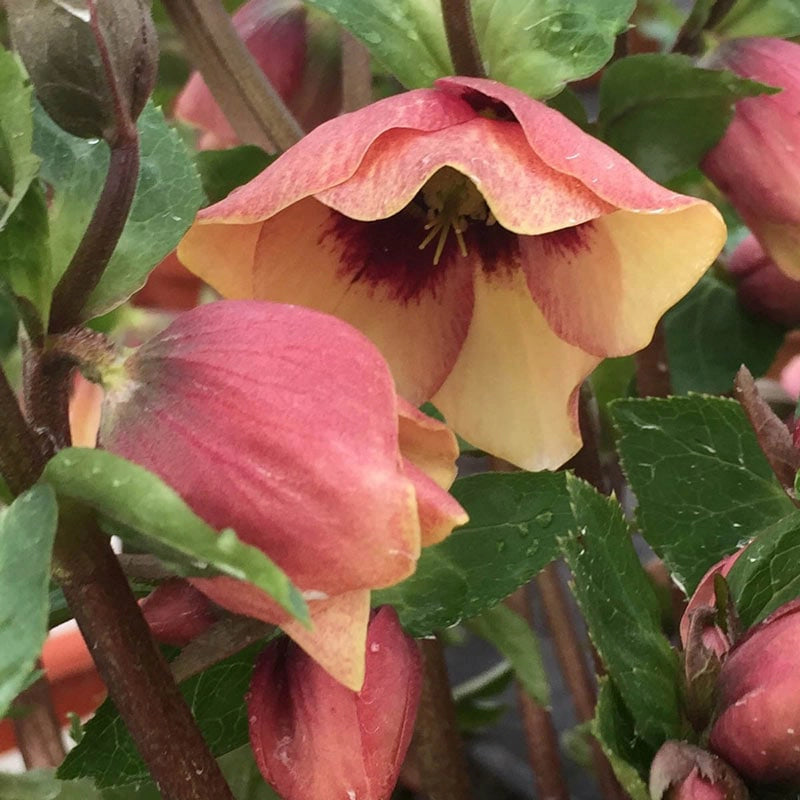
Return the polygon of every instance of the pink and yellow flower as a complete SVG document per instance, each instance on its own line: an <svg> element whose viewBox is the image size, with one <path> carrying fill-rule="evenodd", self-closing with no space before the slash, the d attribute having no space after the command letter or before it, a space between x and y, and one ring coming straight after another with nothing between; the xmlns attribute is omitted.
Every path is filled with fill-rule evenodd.
<svg viewBox="0 0 800 800"><path fill-rule="evenodd" d="M314 629L304 627L255 586L227 576L191 579L194 586L223 608L279 625L341 683L358 690L364 677L364 647L372 589L395 584L414 572L421 547L437 542L468 517L446 490L455 478L456 439L449 429L398 399L388 367L374 346L359 332L335 318L308 309L269 303L243 301L212 303L182 314L171 326L136 350L123 364L124 377L107 391L99 442L106 448L157 473L195 512L216 529L233 528L242 540L266 552L290 577L309 603Z"/></svg>
<svg viewBox="0 0 800 800"><path fill-rule="evenodd" d="M576 403L579 384L604 357L631 353L648 344L659 316L687 292L723 247L725 227L713 205L657 186L616 152L586 134L561 115L518 91L484 79L448 78L422 89L395 96L319 126L250 183L201 213L178 249L182 262L227 297L269 299L297 303L333 313L362 330L375 342L391 366L400 394L415 405L431 399L455 430L477 446L529 469L556 468L580 447Z"/></svg>

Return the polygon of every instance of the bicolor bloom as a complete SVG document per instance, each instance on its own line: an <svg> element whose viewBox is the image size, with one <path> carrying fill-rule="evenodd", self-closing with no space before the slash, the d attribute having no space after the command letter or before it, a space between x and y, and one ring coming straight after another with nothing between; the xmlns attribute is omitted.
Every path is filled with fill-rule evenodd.
<svg viewBox="0 0 800 800"><path fill-rule="evenodd" d="M733 275L737 285L737 295L743 307L752 312L787 327L794 327L800 324L800 281L788 277L765 252L755 237L751 235L743 240L735 250L728 262L728 270Z"/></svg>
<svg viewBox="0 0 800 800"><path fill-rule="evenodd" d="M434 86L394 96L319 126L247 185L200 213L178 249L181 261L228 298L252 297L297 303L336 314L365 332L377 345L392 368L400 394L415 405L431 399L455 430L475 445L529 469L556 468L580 447L576 400L580 383L605 356L630 353L648 344L658 318L694 284L722 247L726 229L717 211L705 201L673 193L649 180L625 159L546 106L513 89L488 80L447 77Z"/></svg>
<svg viewBox="0 0 800 800"><path fill-rule="evenodd" d="M371 589L396 584L414 571L421 547L443 539L454 526L466 522L466 513L445 490L455 477L456 440L450 430L398 399L388 366L364 335L333 317L299 307L252 301L210 303L181 315L171 326L136 350L122 365L122 375L107 389L99 442L107 449L146 467L175 489L198 515L216 529L232 527L243 541L262 550L287 573L309 603L314 630L305 628L256 587L226 576L191 579L194 586L223 608L279 625L337 679L354 689L361 687Z"/></svg>
<svg viewBox="0 0 800 800"><path fill-rule="evenodd" d="M718 757L686 742L669 740L664 743L655 756L651 765L649 787L652 800L747 800L749 795L746 787L732 768Z"/></svg>
<svg viewBox="0 0 800 800"><path fill-rule="evenodd" d="M761 783L771 783L800 788L800 599L786 604L747 632L728 654L722 665L719 677L716 715L709 741L710 748L728 762L746 779Z"/></svg>
<svg viewBox="0 0 800 800"><path fill-rule="evenodd" d="M366 674L363 686L357 693L336 682L294 644L284 641L269 645L256 663L247 700L251 744L261 773L285 800L389 800L410 742L421 691L421 660L415 641L403 633L394 609L382 606L371 619L367 636Z"/></svg>
<svg viewBox="0 0 800 800"><path fill-rule="evenodd" d="M237 10L232 19L233 25L264 74L304 128L310 129L339 113L341 106L341 65L337 30L330 20L297 0L250 0ZM225 116L199 72L194 72L176 100L173 112L174 117L193 126L201 133L198 145L200 149L222 149L242 143Z"/></svg>
<svg viewBox="0 0 800 800"><path fill-rule="evenodd" d="M707 61L709 66L728 69L741 76L783 89L778 94L764 94L740 100L736 105L733 118L724 136L705 158L702 169L727 196L773 261L790 277L800 279L800 122L800 45L778 38L747 38L724 42Z"/></svg>

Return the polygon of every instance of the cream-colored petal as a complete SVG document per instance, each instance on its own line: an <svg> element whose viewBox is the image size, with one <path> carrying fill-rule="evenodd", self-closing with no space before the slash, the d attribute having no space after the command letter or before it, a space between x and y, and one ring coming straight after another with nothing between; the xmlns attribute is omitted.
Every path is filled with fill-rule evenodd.
<svg viewBox="0 0 800 800"><path fill-rule="evenodd" d="M283 630L312 658L335 679L353 691L359 691L363 684L365 672L365 649L370 610L370 591L358 590L337 596L312 607L313 628L310 630L294 619L282 624Z"/></svg>
<svg viewBox="0 0 800 800"><path fill-rule="evenodd" d="M472 325L455 366L442 387L432 399L453 428L474 445L528 470L554 469L560 466L580 448L581 441L577 423L577 393L582 382L600 359L568 344L554 334L530 296L522 271L518 269L490 276L478 275L475 285L475 303Z"/></svg>
<svg viewBox="0 0 800 800"><path fill-rule="evenodd" d="M438 543L447 537L455 527L466 524L469 519L468 515L458 502L424 472L406 459L404 459L404 472L414 485L420 525L422 548Z"/></svg>
<svg viewBox="0 0 800 800"><path fill-rule="evenodd" d="M456 460L459 454L458 442L452 430L445 424L423 413L399 396L398 400L399 444L402 455L435 482L443 489L449 489L455 479L457 472Z"/></svg>
<svg viewBox="0 0 800 800"><path fill-rule="evenodd" d="M717 210L709 203L699 202L677 211L661 214L641 214L619 211L577 227L542 236L520 237L522 260L531 294L552 328L561 339L597 356L617 356L632 353L646 346L660 317L697 282L724 245L726 234L725 226Z"/></svg>

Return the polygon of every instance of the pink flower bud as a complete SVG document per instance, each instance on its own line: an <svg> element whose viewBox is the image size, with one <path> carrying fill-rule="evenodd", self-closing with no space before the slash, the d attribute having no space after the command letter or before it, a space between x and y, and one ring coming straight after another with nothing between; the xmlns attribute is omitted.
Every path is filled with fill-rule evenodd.
<svg viewBox="0 0 800 800"><path fill-rule="evenodd" d="M748 38L724 42L709 61L711 66L728 69L741 76L783 89L778 94L763 94L737 102L733 119L721 141L709 152L702 165L705 172L729 198L771 259L789 275L800 279L800 94L800 45L777 38Z"/></svg>
<svg viewBox="0 0 800 800"><path fill-rule="evenodd" d="M157 473L214 529L233 528L243 541L260 549L282 567L308 600L315 628L307 631L258 588L230 577L196 578L190 582L221 607L279 625L349 687L361 687L371 589L395 584L414 572L421 547L440 540L468 517L445 489L455 477L456 440L446 427L399 402L387 364L367 338L339 319L300 307L254 301L227 301L204 305L186 313L128 358L106 395L100 439L104 447Z"/></svg>
<svg viewBox="0 0 800 800"><path fill-rule="evenodd" d="M337 34L328 20L307 8L298 0L249 0L233 16L233 25L262 70L304 129L310 129L339 113L341 106L341 68ZM198 144L200 149L220 149L242 144L200 74L195 71L177 99L174 108L174 117L198 128L202 134Z"/></svg>
<svg viewBox="0 0 800 800"><path fill-rule="evenodd" d="M736 280L738 297L744 308L756 314L788 327L800 325L800 282L787 276L764 251L755 237L750 235L735 250L728 264L729 270Z"/></svg>
<svg viewBox="0 0 800 800"><path fill-rule="evenodd" d="M649 787L652 800L745 800L748 796L747 790L732 768L719 758L699 748L685 742L667 741L659 750L651 765Z"/></svg>
<svg viewBox="0 0 800 800"><path fill-rule="evenodd" d="M183 647L217 622L219 617L208 598L184 580L176 578L164 582L149 595L141 601L141 609L153 636L157 641L179 647Z"/></svg>
<svg viewBox="0 0 800 800"><path fill-rule="evenodd" d="M285 641L267 647L256 665L248 697L251 742L259 768L266 779L285 800L389 800L412 735L421 688L421 660L415 641L403 633L393 608L383 606L373 617L368 628L365 682L360 692L351 691L335 681L295 645Z"/></svg>
<svg viewBox="0 0 800 800"><path fill-rule="evenodd" d="M758 782L786 784L800 788L800 599L787 604L750 630L729 653L722 666L718 682L717 715L710 736L710 748L726 760L746 779Z"/></svg>

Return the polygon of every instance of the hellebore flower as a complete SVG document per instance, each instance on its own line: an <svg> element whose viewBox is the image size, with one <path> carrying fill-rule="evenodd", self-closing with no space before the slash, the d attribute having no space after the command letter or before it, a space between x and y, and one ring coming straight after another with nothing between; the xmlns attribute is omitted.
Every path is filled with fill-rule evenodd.
<svg viewBox="0 0 800 800"><path fill-rule="evenodd" d="M662 744L651 765L649 787L652 800L746 800L749 793L739 777L730 766L714 755L687 743L670 740Z"/></svg>
<svg viewBox="0 0 800 800"><path fill-rule="evenodd" d="M123 364L124 377L107 391L99 440L105 448L152 470L177 491L194 511L215 528L232 527L242 540L265 551L288 574L309 602L314 628L310 632L255 587L227 576L191 579L216 605L279 625L337 679L356 690L361 684L371 589L395 584L414 571L421 546L443 539L454 526L466 522L466 513L444 489L455 478L456 439L448 429L398 401L389 369L374 346L356 330L333 317L303 308L253 301L211 303L182 314L172 325L138 349Z"/></svg>
<svg viewBox="0 0 800 800"><path fill-rule="evenodd" d="M783 606L749 631L731 650L724 661L719 677L716 715L709 741L709 748L726 760L746 779L762 783L786 784L796 788L800 788L800 599Z"/></svg>
<svg viewBox="0 0 800 800"><path fill-rule="evenodd" d="M271 299L297 303L333 313L359 328L375 342L392 368L401 395L416 405L429 399L442 411L450 426L475 445L529 469L556 468L580 447L576 390L602 357L632 352L648 344L658 318L692 286L722 247L726 230L717 211L707 202L673 193L653 183L617 153L587 135L561 115L516 90L486 79L446 78L435 86L394 96L319 126L251 182L201 213L179 247L180 261L227 297Z"/></svg>
<svg viewBox="0 0 800 800"><path fill-rule="evenodd" d="M744 77L783 89L779 93L742 99L736 104L734 116L724 136L705 158L702 164L703 170L728 197L770 257L787 275L800 280L800 162L796 151L800 151L800 45L776 38L747 38L724 42L708 61L708 66L728 69Z"/></svg>
<svg viewBox="0 0 800 800"><path fill-rule="evenodd" d="M268 646L256 664L247 700L250 725L250 738L257 763L263 775L284 800L389 800L411 739L421 688L421 659L415 642L402 632L394 609L382 606L371 619L367 635L366 674L362 690L355 692L336 682L294 644L284 641Z"/></svg>
<svg viewBox="0 0 800 800"><path fill-rule="evenodd" d="M299 0L250 0L238 9L232 19L233 25L261 69L304 129L310 129L339 113L341 106L341 64L336 27L312 9L306 9ZM199 149L221 149L242 144L199 72L194 72L176 100L173 113L176 118L199 129L202 134L198 143Z"/></svg>
<svg viewBox="0 0 800 800"><path fill-rule="evenodd" d="M141 609L153 636L157 641L179 647L183 647L216 623L220 619L209 599L186 581L178 577L164 582L140 602Z"/></svg>
<svg viewBox="0 0 800 800"><path fill-rule="evenodd" d="M800 281L788 277L764 251L754 236L749 235L734 251L728 263L728 270L735 278L737 285L737 294L742 306L751 312L788 327L800 326Z"/></svg>

